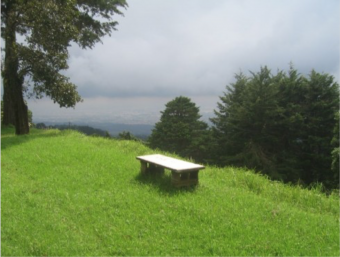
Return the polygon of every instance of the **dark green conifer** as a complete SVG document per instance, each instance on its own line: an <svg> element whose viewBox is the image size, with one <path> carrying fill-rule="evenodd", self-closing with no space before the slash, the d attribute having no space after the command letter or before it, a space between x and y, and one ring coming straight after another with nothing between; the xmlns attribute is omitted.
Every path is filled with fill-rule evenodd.
<svg viewBox="0 0 340 257"><path fill-rule="evenodd" d="M236 82L227 87L227 93L220 97L221 101L218 105L218 109L215 113L216 117L212 118L214 136L216 148L214 161L221 165L230 165L245 166L269 175L271 178L296 182L301 181L306 184L321 182L330 187L336 183L337 178L331 168L332 159L336 166L336 151L338 144L334 145L335 138L334 133L336 122L335 116L339 107L339 96L338 83L334 82L334 78L327 74L321 74L314 71L307 78L301 75L291 66L288 74L280 70L276 75L272 75L267 67L261 68L260 72L251 74L248 78L241 74L236 76ZM333 146L331 143L333 137Z"/></svg>
<svg viewBox="0 0 340 257"><path fill-rule="evenodd" d="M208 137L207 124L204 122L199 120L201 117L199 113L199 109L188 97L180 96L167 103L165 110L161 112L162 114L159 122L155 126L149 139L150 146L154 148L158 148L162 150L176 153L184 157L190 157L196 160L202 161L206 148L205 143L205 137Z"/></svg>

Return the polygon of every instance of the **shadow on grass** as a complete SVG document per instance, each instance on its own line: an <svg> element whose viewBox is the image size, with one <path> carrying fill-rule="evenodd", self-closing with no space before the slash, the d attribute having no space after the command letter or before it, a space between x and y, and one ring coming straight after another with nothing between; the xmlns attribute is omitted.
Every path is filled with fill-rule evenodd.
<svg viewBox="0 0 340 257"><path fill-rule="evenodd" d="M196 191L197 186L175 187L172 185L171 180L171 173L169 172L165 172L164 174L160 175L149 174L143 175L140 172L135 178L135 180L142 184L145 184L150 185L159 191L159 193L168 195L169 196L177 195L180 193L191 193Z"/></svg>

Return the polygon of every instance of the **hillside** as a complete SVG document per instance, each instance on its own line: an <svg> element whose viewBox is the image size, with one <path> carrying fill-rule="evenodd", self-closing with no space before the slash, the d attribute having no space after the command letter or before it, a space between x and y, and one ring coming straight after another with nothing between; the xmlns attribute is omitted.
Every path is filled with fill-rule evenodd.
<svg viewBox="0 0 340 257"><path fill-rule="evenodd" d="M2 256L82 256L87 255L96 256L127 255L131 256L172 255L195 256L199 255L246 256L252 255L269 256L339 256L339 195L324 196L318 189L308 190L271 181L253 172L230 167L221 169L213 167L208 167L200 173L200 184L197 188L177 189L171 187L169 171L162 178L141 177L139 171L140 165L135 156L156 153L138 142L89 137L74 131L34 130L27 136L14 136L13 129L2 129L1 152L1 252Z"/></svg>

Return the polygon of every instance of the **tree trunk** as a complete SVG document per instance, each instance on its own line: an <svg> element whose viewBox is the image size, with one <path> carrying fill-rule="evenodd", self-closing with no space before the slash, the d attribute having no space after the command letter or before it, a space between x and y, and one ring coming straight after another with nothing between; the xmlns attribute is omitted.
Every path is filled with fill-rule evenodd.
<svg viewBox="0 0 340 257"><path fill-rule="evenodd" d="M13 115L14 117L14 123L17 136L18 135L27 134L29 133L28 115L28 110L27 106L24 101L23 94L23 78L19 76L18 72L19 68L19 64L17 48L16 41L16 14L15 9L9 7L7 10L6 24L5 31L5 56L4 79L4 121L6 118L6 123L9 124L13 121Z"/></svg>
<svg viewBox="0 0 340 257"><path fill-rule="evenodd" d="M10 93L8 88L6 79L4 79L3 82L3 88L4 92L3 97L3 117L2 124L6 126L11 125L15 125L14 113L14 109L12 104L11 102Z"/></svg>

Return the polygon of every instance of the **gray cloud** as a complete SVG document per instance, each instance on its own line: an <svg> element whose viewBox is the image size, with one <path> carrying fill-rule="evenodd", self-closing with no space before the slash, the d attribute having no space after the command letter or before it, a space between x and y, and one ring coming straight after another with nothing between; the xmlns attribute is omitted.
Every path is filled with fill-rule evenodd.
<svg viewBox="0 0 340 257"><path fill-rule="evenodd" d="M292 61L300 72L307 73L312 69L333 74L338 78L339 62L339 0L280 0L276 1L266 0L248 0L212 1L190 0L183 1L175 0L169 1L149 0L145 1L129 0L129 7L125 12L125 17L116 17L120 24L117 31L112 36L103 39L103 44L98 44L94 49L82 51L75 46L71 48L70 68L67 74L78 87L80 92L84 97L155 96L172 96L180 94L195 95L220 95L225 86L233 81L234 74L240 71L258 71L261 65L268 65L274 72L278 69L287 69Z"/></svg>
<svg viewBox="0 0 340 257"><path fill-rule="evenodd" d="M340 5L338 0L217 0L212 1L202 0L144 0L128 0L129 8L124 11L125 17L116 16L115 19L119 21L118 31L103 39L103 44L99 44L91 50L82 50L75 46L70 49L69 69L66 73L77 86L80 93L85 99L132 97L162 97L166 99L180 95L192 97L211 97L215 99L225 91L225 86L234 81L234 74L239 72L258 71L261 66L267 65L275 73L277 69L288 70L290 61L302 73L309 73L312 69L332 74L339 80L339 23Z"/></svg>

